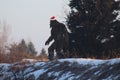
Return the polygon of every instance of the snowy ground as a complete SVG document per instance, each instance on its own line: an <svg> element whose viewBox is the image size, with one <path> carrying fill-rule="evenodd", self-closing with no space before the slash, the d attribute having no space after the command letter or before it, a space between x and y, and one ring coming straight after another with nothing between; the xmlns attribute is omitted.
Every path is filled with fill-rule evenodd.
<svg viewBox="0 0 120 80"><path fill-rule="evenodd" d="M34 60L29 59L19 62L12 64L1 63L0 66L0 80L33 80L120 80L120 58L112 59L108 60L104 60L88 59L76 58L78 59L73 58L69 59L60 59L56 61L46 62L42 62Z"/></svg>

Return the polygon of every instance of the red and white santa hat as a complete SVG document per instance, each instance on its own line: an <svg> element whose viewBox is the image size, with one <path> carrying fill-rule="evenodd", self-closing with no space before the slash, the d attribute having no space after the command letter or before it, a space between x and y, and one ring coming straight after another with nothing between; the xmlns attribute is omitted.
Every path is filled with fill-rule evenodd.
<svg viewBox="0 0 120 80"><path fill-rule="evenodd" d="M53 16L49 19L53 21L57 19L55 18L57 17Z"/></svg>

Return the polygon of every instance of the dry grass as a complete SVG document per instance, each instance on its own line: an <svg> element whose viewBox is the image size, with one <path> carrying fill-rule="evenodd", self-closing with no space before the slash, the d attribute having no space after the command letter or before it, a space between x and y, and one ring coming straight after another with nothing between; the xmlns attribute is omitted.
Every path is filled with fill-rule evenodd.
<svg viewBox="0 0 120 80"><path fill-rule="evenodd" d="M21 61L24 59L34 59L40 61L48 61L48 57L44 55L45 56L38 56L31 54L30 54L26 52L20 52L20 51L16 49L17 50L13 50L8 54L6 54L0 53L0 63L11 63ZM99 57L99 58L95 56L89 54L89 56L88 54L86 58L97 59L107 59L116 58L120 58L120 50L113 50L111 51L110 51L106 53L105 52L100 54L102 55ZM78 57L76 53L71 53L73 54L67 54L63 57L68 58L71 56L74 58L79 58L79 55Z"/></svg>
<svg viewBox="0 0 120 80"><path fill-rule="evenodd" d="M20 61L25 58L29 58L32 59L30 58L35 59L35 56L25 53L11 53L9 54L0 54L0 63L11 63L15 62Z"/></svg>
<svg viewBox="0 0 120 80"><path fill-rule="evenodd" d="M0 63L12 63L22 61L24 59L33 59L39 61L48 61L48 58L47 57L45 58L42 57L41 59L40 57L35 55L31 55L27 53L12 53L8 55L2 54L0 54Z"/></svg>
<svg viewBox="0 0 120 80"><path fill-rule="evenodd" d="M0 53L0 63L12 63L22 61L24 59L32 59L40 61L48 61L48 58L46 57L40 57L35 55L37 54L30 54L26 52L20 52L20 51L16 49L17 50L12 50L10 53L6 54Z"/></svg>

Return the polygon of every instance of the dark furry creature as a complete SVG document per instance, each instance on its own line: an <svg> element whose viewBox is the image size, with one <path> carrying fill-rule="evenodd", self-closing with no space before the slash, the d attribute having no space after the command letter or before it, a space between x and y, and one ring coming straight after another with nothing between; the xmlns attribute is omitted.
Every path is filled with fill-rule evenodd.
<svg viewBox="0 0 120 80"><path fill-rule="evenodd" d="M49 60L53 60L54 58L54 51L56 51L58 58L63 58L65 53L67 53L68 43L68 32L64 24L59 22L55 19L55 20L50 20L51 35L45 43L45 45L47 45L53 40L55 41L50 45L52 46L49 46L48 50L49 56ZM54 19L54 17L50 18L52 19L53 18Z"/></svg>

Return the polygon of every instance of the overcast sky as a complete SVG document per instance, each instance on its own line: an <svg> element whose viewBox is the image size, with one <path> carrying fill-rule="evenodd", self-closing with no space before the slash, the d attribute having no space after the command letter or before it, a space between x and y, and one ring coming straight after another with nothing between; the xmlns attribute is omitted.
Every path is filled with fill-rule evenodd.
<svg viewBox="0 0 120 80"><path fill-rule="evenodd" d="M0 0L0 20L1 22L5 21L10 27L11 28L9 41L12 42L17 42L21 40L21 39L25 39L25 41L32 41L34 44L37 51L40 52L42 48L48 49L47 48L48 46L43 45L48 38L50 34L49 21L51 16L56 16L59 21L62 22L64 21L65 13L69 11L67 7L68 2L67 1L69 0Z"/></svg>

